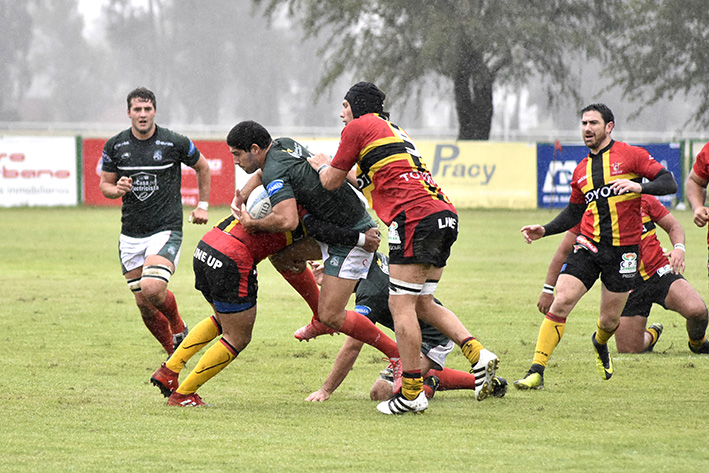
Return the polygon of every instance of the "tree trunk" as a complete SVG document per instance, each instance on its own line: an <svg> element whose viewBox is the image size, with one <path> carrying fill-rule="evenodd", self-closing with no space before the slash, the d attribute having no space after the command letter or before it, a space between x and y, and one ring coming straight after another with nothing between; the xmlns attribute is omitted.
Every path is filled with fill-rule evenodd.
<svg viewBox="0 0 709 473"><path fill-rule="evenodd" d="M458 116L459 126L458 140L489 140L493 111L493 97L492 93L494 80L493 76L485 65L476 54L469 54L461 57L454 79L454 89L456 108Z"/></svg>

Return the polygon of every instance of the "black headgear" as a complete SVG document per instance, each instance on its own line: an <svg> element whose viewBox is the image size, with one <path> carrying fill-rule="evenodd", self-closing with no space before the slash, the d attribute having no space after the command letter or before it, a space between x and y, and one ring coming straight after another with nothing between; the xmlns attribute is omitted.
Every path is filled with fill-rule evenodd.
<svg viewBox="0 0 709 473"><path fill-rule="evenodd" d="M368 82L359 82L351 87L345 96L345 100L349 103L353 113L353 117L356 118L368 113L383 113L383 103L386 96L375 84Z"/></svg>

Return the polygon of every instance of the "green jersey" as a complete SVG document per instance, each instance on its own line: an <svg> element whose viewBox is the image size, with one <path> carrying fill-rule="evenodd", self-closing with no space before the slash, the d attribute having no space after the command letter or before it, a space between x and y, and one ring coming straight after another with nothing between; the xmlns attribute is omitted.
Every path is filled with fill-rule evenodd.
<svg viewBox="0 0 709 473"><path fill-rule="evenodd" d="M364 204L352 187L346 183L339 188L332 191L325 189L320 182L319 176L306 159L313 154L302 145L289 138L277 138L266 155L262 178L263 184L268 192L272 205L293 198L310 214L321 220L343 227L364 231L376 225L368 213Z"/></svg>
<svg viewBox="0 0 709 473"><path fill-rule="evenodd" d="M181 165L194 166L200 157L200 153L190 139L165 128L156 127L155 133L149 139L139 140L132 134L131 129L125 130L108 140L104 146L102 158L102 171L116 173L119 179L124 176L132 178L132 189L122 197L122 226L121 233L127 236L141 238L166 230L181 231L183 222L181 194Z"/></svg>

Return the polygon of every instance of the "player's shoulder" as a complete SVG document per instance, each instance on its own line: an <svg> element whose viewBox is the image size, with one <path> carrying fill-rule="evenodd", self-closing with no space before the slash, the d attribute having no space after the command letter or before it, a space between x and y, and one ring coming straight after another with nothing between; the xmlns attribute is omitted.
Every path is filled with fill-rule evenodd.
<svg viewBox="0 0 709 473"><path fill-rule="evenodd" d="M156 130L155 137L157 141L162 141L168 143L181 144L190 143L191 141L187 136L180 133L174 131L168 128L156 125Z"/></svg>
<svg viewBox="0 0 709 473"><path fill-rule="evenodd" d="M109 138L106 142L106 146L113 146L117 143L129 141L131 137L131 129L125 129L114 135Z"/></svg>
<svg viewBox="0 0 709 473"><path fill-rule="evenodd" d="M292 138L286 137L279 137L274 140L270 151L271 151L281 159L289 160L290 158L305 159L313 154L303 145Z"/></svg>
<svg viewBox="0 0 709 473"><path fill-rule="evenodd" d="M628 143L620 141L614 141L612 146L613 152L620 153L624 156L629 156L645 158L647 157L651 157L650 153L644 148L642 146L632 145Z"/></svg>
<svg viewBox="0 0 709 473"><path fill-rule="evenodd" d="M130 129L126 129L111 137L105 142L103 150L103 156L105 160L123 153L132 142L131 137Z"/></svg>

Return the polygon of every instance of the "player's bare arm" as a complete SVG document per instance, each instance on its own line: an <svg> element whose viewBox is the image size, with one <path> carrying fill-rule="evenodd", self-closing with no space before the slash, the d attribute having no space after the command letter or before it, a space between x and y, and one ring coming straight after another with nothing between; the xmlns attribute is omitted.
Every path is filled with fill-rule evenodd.
<svg viewBox="0 0 709 473"><path fill-rule="evenodd" d="M99 186L102 193L105 197L112 199L120 198L130 191L132 187L132 180L130 177L124 176L119 179L117 177L117 173L101 171L101 177Z"/></svg>
<svg viewBox="0 0 709 473"><path fill-rule="evenodd" d="M245 205L242 205L240 223L248 233L264 232L282 232L295 230L299 222L299 216L295 199L291 198L274 204L272 213L260 219L253 219L246 210Z"/></svg>
<svg viewBox="0 0 709 473"><path fill-rule="evenodd" d="M307 237L306 238L284 248L269 257L270 262L279 272L288 271L298 274L306 269L308 261L321 258L321 251L319 246L313 238ZM319 278L322 279L322 273Z"/></svg>
<svg viewBox="0 0 709 473"><path fill-rule="evenodd" d="M567 231L564 235L563 239L556 251L549 265L545 279L543 289L538 300L537 306L540 312L546 315L549 311L554 299L554 291L561 269L566 258L570 253L576 238L576 234L571 231Z"/></svg>
<svg viewBox="0 0 709 473"><path fill-rule="evenodd" d="M664 253L669 259L673 273L682 273L685 269L685 233L683 228L677 219L672 214L668 214L656 222L669 236L673 248L669 251Z"/></svg>
<svg viewBox="0 0 709 473"><path fill-rule="evenodd" d="M694 214L693 221L699 227L705 226L709 220L709 208L705 207L706 195L706 188L709 181L701 178L692 170L687 178L685 185L685 189L687 197Z"/></svg>
<svg viewBox="0 0 709 473"><path fill-rule="evenodd" d="M197 175L198 189L198 206L190 213L189 222L196 224L207 224L209 216L208 211L208 204L211 187L211 174L208 162L204 155L202 155L193 167Z"/></svg>
<svg viewBox="0 0 709 473"><path fill-rule="evenodd" d="M321 183L326 190L334 190L340 187L344 182L347 177L348 172L335 168L330 165L330 158L326 155L322 153L319 153L308 158L308 160L312 167L318 172Z"/></svg>
<svg viewBox="0 0 709 473"><path fill-rule="evenodd" d="M343 346L338 353L332 369L322 386L319 390L309 395L305 401L317 402L321 402L329 399L330 395L336 390L351 370L361 350L364 343L351 337L347 337Z"/></svg>

